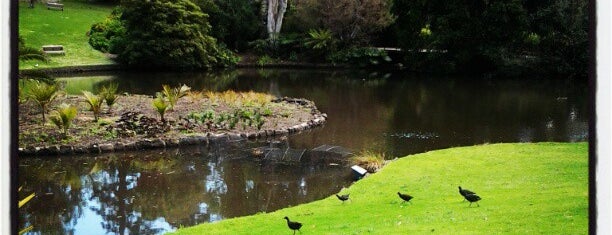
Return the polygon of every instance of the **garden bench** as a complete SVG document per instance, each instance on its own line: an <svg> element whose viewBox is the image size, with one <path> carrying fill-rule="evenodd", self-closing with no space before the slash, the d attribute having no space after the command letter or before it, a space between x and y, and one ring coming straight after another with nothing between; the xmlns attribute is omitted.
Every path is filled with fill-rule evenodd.
<svg viewBox="0 0 612 235"><path fill-rule="evenodd" d="M46 45L42 46L42 49L45 54L58 54L65 55L65 52L62 45Z"/></svg>
<svg viewBox="0 0 612 235"><path fill-rule="evenodd" d="M56 2L48 1L46 4L47 8L50 9L56 9L64 11L63 10L63 4L59 3L60 2Z"/></svg>

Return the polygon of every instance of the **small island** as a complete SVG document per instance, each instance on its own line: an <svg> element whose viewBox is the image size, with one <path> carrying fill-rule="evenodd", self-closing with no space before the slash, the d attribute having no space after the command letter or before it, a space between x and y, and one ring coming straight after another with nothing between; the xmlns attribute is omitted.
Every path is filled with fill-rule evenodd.
<svg viewBox="0 0 612 235"><path fill-rule="evenodd" d="M132 94L111 95L110 104L106 94L106 86L97 96L86 90L82 95L63 95L59 93L43 106L30 94L28 99L20 100L19 105L19 155L57 155L114 152L118 151L173 147L231 140L248 139L252 140L283 136L322 125L326 120L327 115L319 111L313 102L305 99L284 97L280 98L265 93L227 91L223 92L201 91L192 91L186 86L174 88L165 87L156 97L144 95ZM76 110L76 114L71 118L69 109ZM55 86L42 83L36 84L42 86Z"/></svg>

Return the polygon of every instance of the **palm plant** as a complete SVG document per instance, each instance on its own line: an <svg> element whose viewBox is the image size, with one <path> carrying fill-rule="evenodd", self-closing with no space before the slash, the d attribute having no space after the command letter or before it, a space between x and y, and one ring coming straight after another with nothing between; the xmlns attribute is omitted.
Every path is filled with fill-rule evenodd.
<svg viewBox="0 0 612 235"><path fill-rule="evenodd" d="M34 81L34 82L30 88L28 96L29 99L34 101L41 107L42 111L42 117L43 123L46 121L45 116L46 111L47 113L48 104L52 102L56 98L58 94L58 86L54 84L52 85L44 83L38 81Z"/></svg>
<svg viewBox="0 0 612 235"><path fill-rule="evenodd" d="M103 86L100 92L101 95L106 103L108 107L108 108L109 113L112 107L115 103L117 98L116 91L117 93L118 86L116 83L112 83L107 86L109 87Z"/></svg>
<svg viewBox="0 0 612 235"><path fill-rule="evenodd" d="M36 60L44 62L48 62L48 58L46 54L41 50L39 50L35 48L26 46L25 44L25 40L21 37L19 35L18 40L18 59L22 61L32 60Z"/></svg>
<svg viewBox="0 0 612 235"><path fill-rule="evenodd" d="M77 108L64 103L62 103L55 112L55 115L51 116L50 119L57 127L62 129L64 134L62 135L67 136L68 132L67 131L70 126L71 126L72 122L72 120L76 117L77 113Z"/></svg>
<svg viewBox="0 0 612 235"><path fill-rule="evenodd" d="M174 107L179 98L184 97L191 88L183 84L181 87L172 88L168 85L163 84L165 85L162 85L163 91L162 91L164 96L168 99L169 105L169 110L173 110Z"/></svg>
<svg viewBox="0 0 612 235"><path fill-rule="evenodd" d="M90 107L90 111L92 111L94 116L94 121L98 122L98 117L100 112L101 106L103 102L103 97L94 94L88 91L82 91L84 97L86 102L88 103Z"/></svg>
<svg viewBox="0 0 612 235"><path fill-rule="evenodd" d="M43 51L33 47L29 47L25 45L25 41L20 35L18 38L18 59L21 61L37 60L45 63L49 61L48 57ZM54 83L54 79L50 76L44 72L36 71L29 71L26 73L21 73L18 75L20 79L30 79L39 80L50 84Z"/></svg>
<svg viewBox="0 0 612 235"><path fill-rule="evenodd" d="M160 115L161 121L164 122L165 122L164 115L167 110L168 110L169 106L169 105L164 98L160 93L158 93L156 98L152 101L152 104L155 109Z"/></svg>
<svg viewBox="0 0 612 235"><path fill-rule="evenodd" d="M308 36L305 40L304 44L308 47L319 50L332 49L335 45L335 39L333 38L333 34L330 30L326 29L321 29L317 30L311 29L308 33L309 38Z"/></svg>

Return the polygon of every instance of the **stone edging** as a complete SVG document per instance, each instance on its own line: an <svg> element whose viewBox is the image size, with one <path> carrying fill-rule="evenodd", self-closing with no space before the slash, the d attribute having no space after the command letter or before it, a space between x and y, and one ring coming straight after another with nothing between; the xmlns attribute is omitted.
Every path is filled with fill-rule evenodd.
<svg viewBox="0 0 612 235"><path fill-rule="evenodd" d="M251 140L264 139L272 137L286 136L323 125L327 119L327 114L321 112L313 105L311 106L314 119L290 127L273 130L262 130L255 132L247 132L199 133L180 136L176 138L144 138L140 140L125 143L120 141L112 142L99 143L88 145L61 145L37 146L28 146L24 148L18 148L18 156L25 156L66 155L94 153L94 154L125 151L164 148L170 148L184 146L203 144L220 143L228 141ZM284 97L289 102L294 102L304 106L313 104L309 100L288 98Z"/></svg>

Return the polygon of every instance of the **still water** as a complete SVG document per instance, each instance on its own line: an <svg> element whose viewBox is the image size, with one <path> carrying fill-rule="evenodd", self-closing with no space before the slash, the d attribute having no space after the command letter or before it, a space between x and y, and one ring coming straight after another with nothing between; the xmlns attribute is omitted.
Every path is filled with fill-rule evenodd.
<svg viewBox="0 0 612 235"><path fill-rule="evenodd" d="M186 84L196 90L229 90L266 92L278 96L301 97L314 101L321 112L328 113L328 121L324 126L285 138L257 142L240 141L175 149L144 151L81 156L26 158L19 159L19 184L23 186L23 193L35 192L37 197L20 210L20 227L35 225L32 234L160 234L185 226L271 211L328 197L352 182L350 169L342 160L313 154L311 150L323 145L334 146L356 152L367 150L382 152L389 158L449 147L501 142L586 141L588 136L588 92L586 82L555 78L501 79L485 79L419 76L399 73L311 70L269 70L243 69L212 74L194 73L144 73L129 72L65 78L67 92L78 94L82 89L95 90L111 82L118 83L120 92L154 95L164 84L177 85ZM297 162L283 164L259 161L252 158L254 149L273 146L303 157Z"/></svg>

